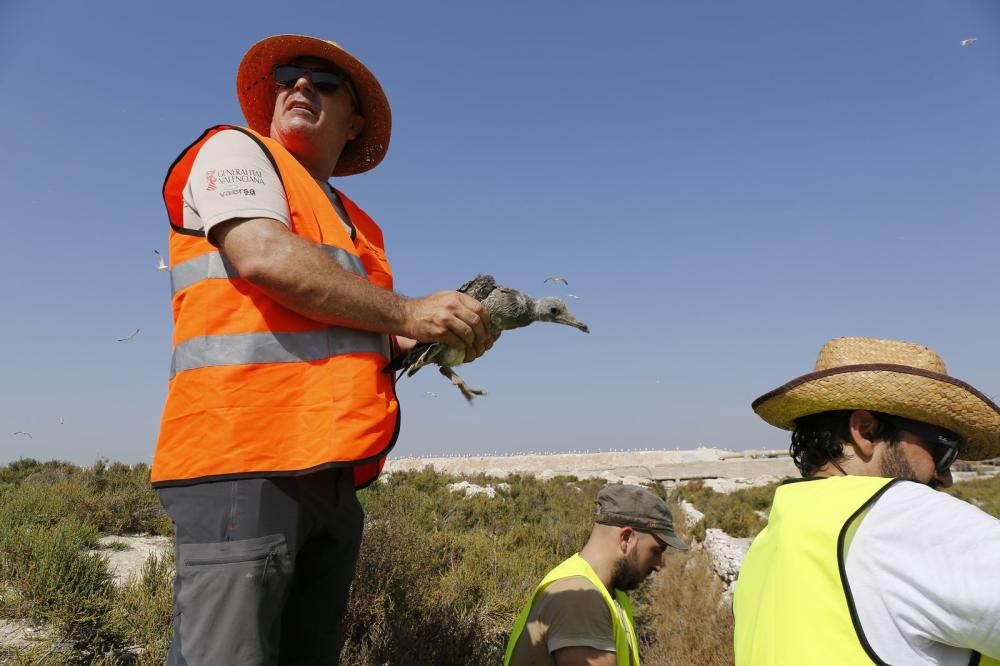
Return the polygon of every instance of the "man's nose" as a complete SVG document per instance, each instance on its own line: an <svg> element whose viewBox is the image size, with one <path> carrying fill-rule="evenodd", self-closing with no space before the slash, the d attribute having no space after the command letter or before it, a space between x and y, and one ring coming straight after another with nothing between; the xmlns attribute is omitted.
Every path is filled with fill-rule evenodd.
<svg viewBox="0 0 1000 666"><path fill-rule="evenodd" d="M313 90L313 87L310 74L305 70L295 82L294 86L294 90L298 91L307 90Z"/></svg>
<svg viewBox="0 0 1000 666"><path fill-rule="evenodd" d="M948 488L952 486L954 481L951 469L947 469L943 474L939 472L935 471L935 478L941 488Z"/></svg>

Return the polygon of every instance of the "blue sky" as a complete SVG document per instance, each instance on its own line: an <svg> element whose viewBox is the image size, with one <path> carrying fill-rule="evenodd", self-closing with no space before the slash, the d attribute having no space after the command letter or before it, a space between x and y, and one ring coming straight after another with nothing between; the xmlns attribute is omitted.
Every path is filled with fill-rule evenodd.
<svg viewBox="0 0 1000 666"><path fill-rule="evenodd" d="M792 2L501 2L92 3L7 0L0 5L0 127L5 128L0 163L5 239L0 245L3 371L0 387L0 464L28 455L40 459L150 461L165 393L170 353L169 277L155 270L154 249L166 251L168 226L159 192L165 171L178 152L210 125L242 122L234 91L236 66L250 44L273 33L303 33L338 41L378 75L393 107L394 127L388 158L372 172L334 182L383 225L399 291L412 296L456 287L480 271L536 296L578 294L569 306L593 333L542 324L506 334L486 357L459 370L469 383L489 392L472 408L432 369L399 383L404 421L396 455L616 448L784 448L788 435L761 423L748 407L753 398L808 370L824 340L845 334L900 338L926 344L942 354L952 373L994 396L1000 395L996 278L1000 192L1000 4L997 0ZM570 287L542 284L549 275L566 275Z"/></svg>

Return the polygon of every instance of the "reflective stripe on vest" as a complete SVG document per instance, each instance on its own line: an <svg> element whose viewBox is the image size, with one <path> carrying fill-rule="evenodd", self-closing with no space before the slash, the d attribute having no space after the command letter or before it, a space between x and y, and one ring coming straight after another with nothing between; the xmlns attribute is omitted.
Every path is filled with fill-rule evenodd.
<svg viewBox="0 0 1000 666"><path fill-rule="evenodd" d="M624 592L617 590L613 599L604 584L588 562L578 554L574 554L548 573L541 581L520 613L507 645L503 665L508 666L519 666L511 661L517 642L527 624L535 600L544 589L557 580L573 576L583 576L595 586L605 600L612 619L613 636L616 648L616 666L639 666L638 644L634 626L632 606L628 597ZM622 616L615 603L616 599L624 614L624 626Z"/></svg>
<svg viewBox="0 0 1000 666"><path fill-rule="evenodd" d="M151 476L156 487L252 476L295 475L338 466L351 466L357 488L376 479L399 431L399 408L392 377L380 371L391 355L390 336L314 320L286 308L242 277L200 231L183 228L183 193L197 153L210 137L221 130L241 131L257 143L274 166L288 201L290 232L319 247L353 277L390 291L393 287L381 231L372 219L345 196L338 192L356 235L352 239L325 192L295 158L278 143L244 128L221 126L209 129L173 163L162 189L171 225L169 262L171 267L174 339L171 375Z"/></svg>
<svg viewBox="0 0 1000 666"><path fill-rule="evenodd" d="M232 264L218 252L209 252L182 262L171 268L171 279L172 295L205 279L232 279L240 277L238 272ZM341 268L357 275L366 277L366 272L359 258L338 247L327 245L319 245Z"/></svg>
<svg viewBox="0 0 1000 666"><path fill-rule="evenodd" d="M379 354L387 358L391 355L386 337L359 330L339 327L331 327L324 329L291 333L274 333L270 332L209 336L190 339L176 346L173 354L170 375L172 379L177 372L205 367L244 364L303 362L319 360L350 353L368 353Z"/></svg>
<svg viewBox="0 0 1000 666"><path fill-rule="evenodd" d="M855 531L869 508L894 481L885 477L843 476L787 483L776 490L767 525L753 541L741 567L734 595L735 634L734 641L737 666L775 666L793 664L852 666L856 664L883 664L868 643L858 623L854 604L846 578L845 557Z"/></svg>

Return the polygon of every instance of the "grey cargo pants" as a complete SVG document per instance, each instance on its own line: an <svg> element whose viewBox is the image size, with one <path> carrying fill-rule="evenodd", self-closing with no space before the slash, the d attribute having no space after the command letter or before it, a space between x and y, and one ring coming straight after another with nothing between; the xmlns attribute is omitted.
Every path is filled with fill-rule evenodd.
<svg viewBox="0 0 1000 666"><path fill-rule="evenodd" d="M344 639L342 624L363 530L363 512L354 492L352 469L331 469L301 476L240 479L158 489L159 499L176 527L176 570L173 618L174 634L167 661L170 666L285 664L337 664Z"/></svg>

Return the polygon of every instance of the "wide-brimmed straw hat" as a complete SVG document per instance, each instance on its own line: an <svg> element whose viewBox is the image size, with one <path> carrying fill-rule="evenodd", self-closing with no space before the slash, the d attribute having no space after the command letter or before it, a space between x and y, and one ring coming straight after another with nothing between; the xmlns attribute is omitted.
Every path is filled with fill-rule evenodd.
<svg viewBox="0 0 1000 666"><path fill-rule="evenodd" d="M265 39L253 45L244 56L240 64L237 77L238 98L249 127L260 134L269 135L277 92L273 77L274 66L301 57L314 57L330 61L347 74L357 95L361 114L365 119L364 127L357 137L346 144L333 172L332 176L344 176L365 172L379 164L387 152L391 131L391 110L384 92L378 81L365 65L334 42L298 35L277 35Z"/></svg>
<svg viewBox="0 0 1000 666"><path fill-rule="evenodd" d="M931 424L951 431L961 436L965 443L959 457L966 460L981 460L1000 456L1000 408L988 397L968 384L948 375L943 360L927 347L902 341L857 337L831 339L821 349L814 371L797 378L757 398L752 404L753 410L768 423L787 430L794 430L796 419L813 414L837 410L866 410L877 411Z"/></svg>

